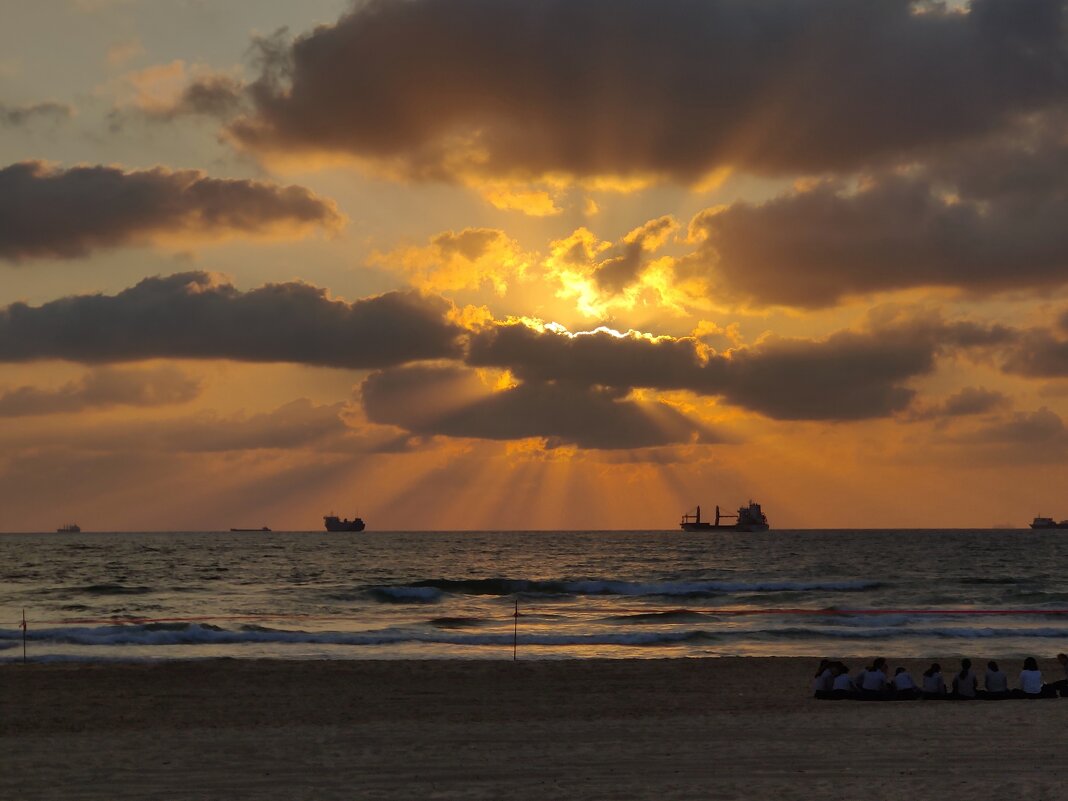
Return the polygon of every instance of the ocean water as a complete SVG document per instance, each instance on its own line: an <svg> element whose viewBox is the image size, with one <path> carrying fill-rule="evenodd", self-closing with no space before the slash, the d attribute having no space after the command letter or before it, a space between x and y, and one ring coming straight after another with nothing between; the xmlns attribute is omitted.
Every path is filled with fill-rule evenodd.
<svg viewBox="0 0 1068 801"><path fill-rule="evenodd" d="M759 533L615 532L320 532L0 534L0 661L23 659L21 616L26 609L26 655L34 660L241 658L473 658L520 659L611 657L645 658L738 655L976 657L1046 656L1068 648L1068 532L996 531L809 531Z"/></svg>

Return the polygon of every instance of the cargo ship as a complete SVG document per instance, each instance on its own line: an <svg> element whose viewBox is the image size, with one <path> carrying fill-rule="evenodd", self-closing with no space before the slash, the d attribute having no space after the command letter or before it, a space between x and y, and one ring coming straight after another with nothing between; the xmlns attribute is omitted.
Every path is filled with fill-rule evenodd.
<svg viewBox="0 0 1068 801"><path fill-rule="evenodd" d="M698 531L717 530L747 532L760 532L769 530L769 524L759 504L750 500L747 506L740 507L735 515L721 514L719 505L715 506L715 516L714 521L701 521L701 506L696 507L696 514L684 514L680 524L681 529L687 531Z"/></svg>
<svg viewBox="0 0 1068 801"><path fill-rule="evenodd" d="M270 528L266 526L263 526L259 528L246 528L234 527L230 528L230 532L271 532Z"/></svg>
<svg viewBox="0 0 1068 801"><path fill-rule="evenodd" d="M79 525L75 523L68 523L56 529L57 533L80 533L81 529Z"/></svg>
<svg viewBox="0 0 1068 801"><path fill-rule="evenodd" d="M1056 521L1052 518L1046 517L1035 517L1030 526L1031 529L1068 529L1068 520Z"/></svg>
<svg viewBox="0 0 1068 801"><path fill-rule="evenodd" d="M328 532L357 532L365 530L365 523L359 516L351 520L347 519L342 519L333 514L323 517L325 527Z"/></svg>

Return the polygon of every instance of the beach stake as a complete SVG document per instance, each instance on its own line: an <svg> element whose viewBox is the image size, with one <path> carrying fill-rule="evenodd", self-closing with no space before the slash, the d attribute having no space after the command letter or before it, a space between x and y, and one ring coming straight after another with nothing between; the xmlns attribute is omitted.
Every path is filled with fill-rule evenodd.
<svg viewBox="0 0 1068 801"><path fill-rule="evenodd" d="M27 646L26 640L27 636L27 626L25 612L25 608L22 611L22 620L21 624L22 632L23 658L24 664L27 660L26 648Z"/></svg>
<svg viewBox="0 0 1068 801"><path fill-rule="evenodd" d="M513 661L517 661L517 639L519 611L518 602L518 598L515 602L514 623L513 646Z"/></svg>

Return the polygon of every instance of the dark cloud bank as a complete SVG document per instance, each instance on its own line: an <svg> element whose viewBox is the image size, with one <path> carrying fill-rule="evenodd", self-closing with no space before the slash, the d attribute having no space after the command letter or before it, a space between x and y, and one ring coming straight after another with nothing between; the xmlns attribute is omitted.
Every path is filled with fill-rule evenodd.
<svg viewBox="0 0 1068 801"><path fill-rule="evenodd" d="M244 293L204 272L192 272L146 279L114 296L96 295L66 297L35 308L18 302L0 310L0 361L22 361L53 358L90 363L122 362L158 358L231 359L254 362L288 362L350 368L376 368L416 360L459 356L459 327L445 319L450 306L446 301L413 292L393 292L349 303L330 299L324 290L302 283L272 284Z"/></svg>
<svg viewBox="0 0 1068 801"><path fill-rule="evenodd" d="M752 345L716 352L695 339L598 332L574 335L501 322L468 330L451 321L452 306L441 297L396 291L350 303L329 299L324 290L300 283L270 285L244 292L204 272L148 279L114 296L71 296L36 307L18 303L0 310L0 360L11 362L53 358L95 364L162 358L229 359L254 362L282 362L380 370L362 383L360 396L369 421L401 427L414 434L499 439L542 437L552 444L572 443L591 448L633 448L724 441L724 437L666 403L643 401L633 390L682 391L714 397L774 419L844 421L904 415L906 419L943 419L1006 409L1010 401L999 393L970 388L935 405L917 403L911 381L934 372L941 356L996 355L1005 370L1038 376L1068 370L1068 358L1037 369L1036 342L1049 342L1068 353L1068 346L1050 333L922 316L872 314L866 330L838 332L820 340L767 337ZM120 385L110 396L85 383L42 394L23 388L0 398L0 413L23 414L35 400L61 409L103 404L168 402L168 392ZM520 383L506 391L492 391L476 376L475 367L508 370ZM410 364L443 359L452 365Z"/></svg>
<svg viewBox="0 0 1068 801"><path fill-rule="evenodd" d="M983 136L1024 115L1063 104L1067 84L1064 0L974 0L965 14L933 2L830 0L549 0L533 3L522 0L371 0L331 25L321 26L274 53L250 93L254 111L232 124L232 136L250 148L288 151L331 151L387 161L419 177L450 177L450 159L462 143L474 144L485 156L476 169L495 175L536 175L559 170L578 175L658 173L688 181L723 163L762 173L847 171Z"/></svg>
<svg viewBox="0 0 1068 801"><path fill-rule="evenodd" d="M964 149L955 155L902 176L888 172L870 176L858 192L833 180L759 204L741 203L697 215L690 232L703 242L682 270L706 270L724 291L757 303L812 307L831 306L845 296L925 286L951 287L979 294L1057 286L1068 280L1068 146L1049 139L1063 136L1064 118L1044 122L1037 142L1025 134L1019 142Z"/></svg>
<svg viewBox="0 0 1068 801"><path fill-rule="evenodd" d="M15 261L33 258L72 258L88 255L93 249L141 243L159 234L216 235L234 232L249 235L268 233L280 225L335 227L341 220L334 204L299 186L283 186L247 180L213 179L195 170L171 171L163 168L126 172L115 167L90 166L59 169L31 160L0 169L0 259Z"/></svg>
<svg viewBox="0 0 1068 801"><path fill-rule="evenodd" d="M54 389L45 389L29 386L0 390L0 417L13 417L77 412L89 409L122 406L154 407L186 402L199 396L200 382L171 365L145 369L124 369L103 367L93 370L81 378Z"/></svg>
<svg viewBox="0 0 1068 801"><path fill-rule="evenodd" d="M409 366L371 374L363 383L361 393L365 410L370 421L398 426L416 434L503 440L543 437L550 446L572 444L585 448L610 449L641 448L688 442L709 443L723 441L721 436L663 403L641 403L625 399L628 391L566 382L532 382L494 393L481 386L473 371L458 367ZM466 399L458 405L452 394L459 391Z"/></svg>

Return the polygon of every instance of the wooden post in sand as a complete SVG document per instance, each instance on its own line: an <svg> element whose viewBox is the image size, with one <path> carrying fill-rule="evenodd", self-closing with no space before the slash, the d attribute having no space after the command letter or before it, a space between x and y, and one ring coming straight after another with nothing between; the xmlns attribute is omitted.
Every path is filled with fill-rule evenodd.
<svg viewBox="0 0 1068 801"><path fill-rule="evenodd" d="M23 658L24 664L27 660L27 655L26 651L27 643L27 626L25 612L24 608L22 611L22 620L21 624L22 632Z"/></svg>
<svg viewBox="0 0 1068 801"><path fill-rule="evenodd" d="M516 599L515 604L514 621L513 644L513 661L517 661L517 639L519 611L518 603L518 599Z"/></svg>

